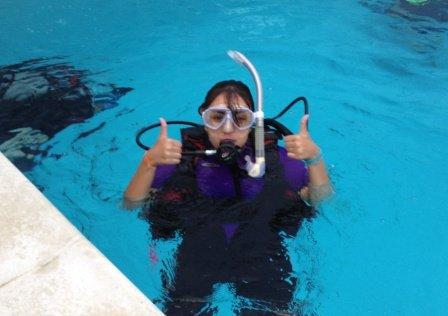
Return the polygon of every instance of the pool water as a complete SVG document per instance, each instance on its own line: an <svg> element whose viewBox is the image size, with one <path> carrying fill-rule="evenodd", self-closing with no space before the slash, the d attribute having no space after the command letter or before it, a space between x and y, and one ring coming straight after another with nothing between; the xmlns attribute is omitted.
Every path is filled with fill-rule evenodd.
<svg viewBox="0 0 448 316"><path fill-rule="evenodd" d="M294 268L300 282L295 294L304 315L442 315L448 306L448 247L448 208L444 199L448 194L448 169L443 166L448 153L448 36L447 5L445 1L433 1L410 10L406 1L283 1L279 3L261 1L108 1L100 0L89 3L77 0L56 4L51 1L5 1L0 2L0 66L34 58L60 56L77 67L92 70L92 80L135 88L119 101L119 106L101 112L82 123L69 126L42 146L49 146L49 154L26 174L83 234L92 242L151 299L163 307L160 268L174 263L169 260L180 239L155 243L151 241L146 223L139 219L136 212L125 212L119 208L121 196L143 153L135 144L134 137L136 130L161 118L199 121L196 110L208 88L217 81L232 78L243 80L254 87L247 71L230 60L225 52L235 48L248 56L258 69L264 86L266 116L273 116L295 97L305 95L310 103L310 130L313 138L322 148L336 192L335 197L321 208L319 216L303 226L296 237L286 241ZM219 315L229 315L242 303L224 284L216 288L209 307ZM301 110L297 108L280 119L293 131L298 130ZM169 126L169 136L179 136L179 128ZM154 131L145 138L150 143L158 133ZM94 131L87 137L77 137L88 131Z"/></svg>

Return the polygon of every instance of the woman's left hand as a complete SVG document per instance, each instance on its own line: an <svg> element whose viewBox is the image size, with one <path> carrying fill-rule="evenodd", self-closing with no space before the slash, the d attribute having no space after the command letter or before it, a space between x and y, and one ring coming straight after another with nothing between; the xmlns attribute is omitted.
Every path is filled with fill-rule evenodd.
<svg viewBox="0 0 448 316"><path fill-rule="evenodd" d="M299 160L311 159L315 157L319 152L319 147L314 143L308 130L308 125L309 115L304 115L300 122L300 129L298 134L289 135L284 138L287 151L287 155L292 158Z"/></svg>

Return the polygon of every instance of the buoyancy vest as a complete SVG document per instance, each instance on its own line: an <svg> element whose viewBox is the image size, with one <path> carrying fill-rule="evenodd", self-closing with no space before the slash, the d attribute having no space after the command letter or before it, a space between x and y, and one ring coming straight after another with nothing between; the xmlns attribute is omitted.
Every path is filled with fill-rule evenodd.
<svg viewBox="0 0 448 316"><path fill-rule="evenodd" d="M284 234L293 236L297 233L302 221L314 215L314 209L303 202L298 193L299 188L292 188L283 177L283 166L279 163L276 137L272 134L267 134L265 147L267 168L263 179L251 179L245 171L237 167L225 166L232 175L235 183L249 181L261 186L260 192L254 197L246 198L241 193L225 197L208 196L199 189L197 174L204 161L196 157L185 157L176 170L156 195L151 203L144 208L142 215L150 223L150 231L153 239L165 239L174 237L176 232L180 233L182 240L178 250L178 270L193 275L208 275L211 282L237 280L247 282L252 280L276 278L280 275L286 278L290 270L291 266L282 243ZM207 134L200 128L189 128L182 131L183 149L188 150L201 150L209 147ZM221 179L216 176L214 184L219 187ZM214 178L213 171L208 175Z"/></svg>
<svg viewBox="0 0 448 316"><path fill-rule="evenodd" d="M182 161L174 173L157 194L145 213L145 217L150 221L153 238L166 238L173 237L173 233L178 229L183 233L191 230L195 230L198 225L215 222L226 223L249 223L255 219L261 220L268 226L278 232L283 231L290 235L295 235L302 219L312 217L315 211L302 201L298 193L299 188L291 188L283 178L283 168L279 162L277 148L277 136L269 131L265 137L266 161L266 173L263 179L253 179L248 176L247 172L236 166L228 168L234 178L235 188L243 181L263 182L261 191L254 199L245 199L239 194L224 198L205 196L199 189L196 174L200 157L183 157ZM211 146L204 128L185 128L181 131L183 147L184 150L202 150ZM215 185L219 188L221 179L215 178ZM248 144L252 143L253 135L250 134ZM209 176L214 177L213 169Z"/></svg>

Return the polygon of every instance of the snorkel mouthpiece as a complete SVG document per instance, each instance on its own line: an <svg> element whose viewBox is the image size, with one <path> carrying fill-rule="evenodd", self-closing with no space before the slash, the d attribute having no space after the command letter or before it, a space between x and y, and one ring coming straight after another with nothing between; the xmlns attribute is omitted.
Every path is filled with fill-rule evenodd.
<svg viewBox="0 0 448 316"><path fill-rule="evenodd" d="M265 172L265 162L264 139L264 123L263 100L263 94L261 81L259 75L257 71L251 62L241 53L237 51L229 50L227 53L234 61L241 64L246 67L251 74L255 82L257 93L257 110L255 113L255 155L256 159L254 164L250 159L245 158L247 162L245 168L248 173L250 177L258 178L263 176Z"/></svg>
<svg viewBox="0 0 448 316"><path fill-rule="evenodd" d="M242 149L233 142L234 141L228 140L225 140L221 141L218 148L217 149L217 155L219 160L224 163L228 165L236 163L238 156L238 155L241 150Z"/></svg>

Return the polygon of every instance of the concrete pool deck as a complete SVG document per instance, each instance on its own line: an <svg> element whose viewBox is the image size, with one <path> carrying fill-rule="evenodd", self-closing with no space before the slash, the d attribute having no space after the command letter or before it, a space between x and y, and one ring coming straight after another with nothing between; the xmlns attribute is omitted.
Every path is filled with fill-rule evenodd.
<svg viewBox="0 0 448 316"><path fill-rule="evenodd" d="M55 208L45 197L4 155L0 152L0 315L163 315L147 297L141 292Z"/></svg>

